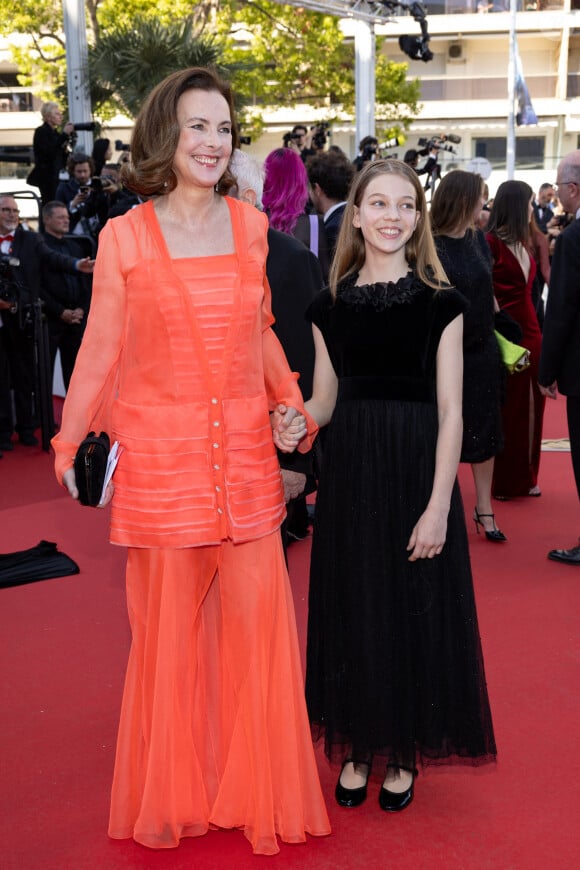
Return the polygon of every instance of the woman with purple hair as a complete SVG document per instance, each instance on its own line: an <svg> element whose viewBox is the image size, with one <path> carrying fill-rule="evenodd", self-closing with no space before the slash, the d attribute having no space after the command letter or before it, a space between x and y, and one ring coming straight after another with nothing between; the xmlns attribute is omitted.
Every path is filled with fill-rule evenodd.
<svg viewBox="0 0 580 870"><path fill-rule="evenodd" d="M268 215L271 227L287 234L293 234L300 215L304 214L305 208L308 198L308 177L303 162L297 153L291 149L279 148L269 154L264 163L265 178L263 200L264 209Z"/></svg>
<svg viewBox="0 0 580 870"><path fill-rule="evenodd" d="M326 283L330 264L330 258L322 218L314 214L307 214L305 210L309 195L307 173L303 162L298 153L289 148L277 148L266 157L264 164L265 177L264 181L263 206L269 219L270 227L293 236L301 241L318 257Z"/></svg>

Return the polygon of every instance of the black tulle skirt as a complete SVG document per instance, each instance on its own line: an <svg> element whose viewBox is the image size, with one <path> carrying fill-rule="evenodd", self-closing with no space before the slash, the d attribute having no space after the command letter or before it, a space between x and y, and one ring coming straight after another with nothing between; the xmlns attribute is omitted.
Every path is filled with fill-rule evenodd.
<svg viewBox="0 0 580 870"><path fill-rule="evenodd" d="M326 753L331 759L365 761L376 754L399 766L447 762L480 764L494 759L496 751L478 627L463 510L458 485L454 487L446 542L442 554L434 559L409 562L406 548L412 529L428 503L434 476L437 415L435 406L429 403L379 400L339 401L327 433L314 530L310 583L306 694L315 739L324 737Z"/></svg>

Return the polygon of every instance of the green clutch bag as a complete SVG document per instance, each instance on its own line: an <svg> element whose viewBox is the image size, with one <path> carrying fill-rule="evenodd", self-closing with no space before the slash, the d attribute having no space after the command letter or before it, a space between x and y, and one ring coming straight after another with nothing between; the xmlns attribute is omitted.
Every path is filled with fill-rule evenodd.
<svg viewBox="0 0 580 870"><path fill-rule="evenodd" d="M525 370L530 364L530 351L527 349L510 341L495 329L495 336L497 340L503 362L509 373L512 374Z"/></svg>

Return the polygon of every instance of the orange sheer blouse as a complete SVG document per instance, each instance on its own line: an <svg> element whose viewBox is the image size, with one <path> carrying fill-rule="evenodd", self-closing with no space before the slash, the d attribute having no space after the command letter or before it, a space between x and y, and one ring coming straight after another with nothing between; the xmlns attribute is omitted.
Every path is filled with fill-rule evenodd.
<svg viewBox="0 0 580 870"><path fill-rule="evenodd" d="M56 453L56 473L61 481L64 471L71 467L76 448L90 429L105 429L124 449L115 474L115 491L111 512L111 542L136 547L185 547L255 539L276 530L285 515L281 478L268 415L278 402L303 409L301 394L273 330L269 287L265 276L267 218L252 207L227 197L236 248L232 257L198 258L185 261L194 268L189 283L182 278L183 262L171 260L151 201L107 223L100 237L88 325L64 406L62 428L52 442ZM317 426L308 418L308 435L298 449L309 450ZM202 322L192 291L204 293ZM212 345L211 332L219 341Z"/></svg>

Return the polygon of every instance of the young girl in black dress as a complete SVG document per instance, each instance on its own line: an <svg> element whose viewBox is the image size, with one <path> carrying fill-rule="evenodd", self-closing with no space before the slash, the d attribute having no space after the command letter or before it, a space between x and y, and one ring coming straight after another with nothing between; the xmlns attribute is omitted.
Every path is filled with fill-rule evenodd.
<svg viewBox="0 0 580 870"><path fill-rule="evenodd" d="M372 762L381 759L379 805L386 811L402 810L412 801L416 763L479 763L493 760L496 752L478 629L462 504L455 478L462 440L462 295L450 288L434 247L422 188L413 169L396 160L370 162L355 178L343 220L328 288L310 305L316 351L313 396L307 407L320 426L328 424L313 540L310 588L306 693L315 738L324 737L327 756L343 762L335 797L341 806L357 806L365 799Z"/></svg>

